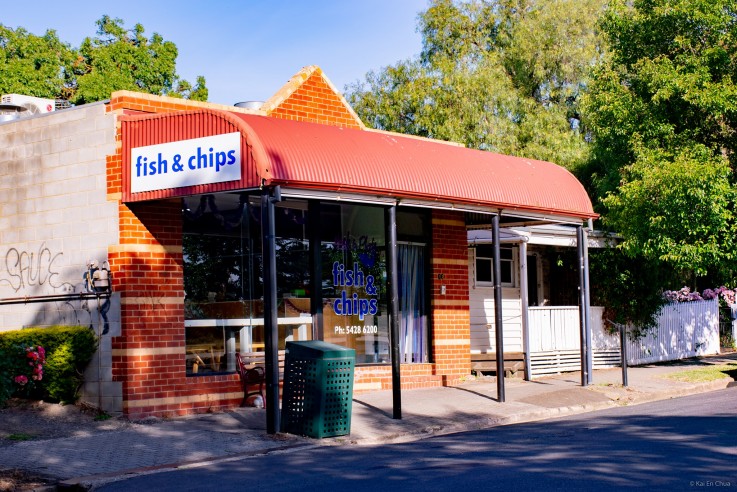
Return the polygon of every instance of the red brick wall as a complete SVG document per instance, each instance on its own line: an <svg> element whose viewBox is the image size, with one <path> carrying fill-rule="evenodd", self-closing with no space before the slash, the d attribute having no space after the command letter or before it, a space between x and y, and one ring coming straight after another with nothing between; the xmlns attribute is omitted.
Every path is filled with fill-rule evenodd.
<svg viewBox="0 0 737 492"><path fill-rule="evenodd" d="M461 378L470 374L470 322L467 235L463 213L435 210L432 216L432 235L433 245L432 268L432 299L431 304L433 324L432 351L437 374L442 375L444 384L449 385L457 384ZM442 286L445 286L445 294L442 294Z"/></svg>
<svg viewBox="0 0 737 492"><path fill-rule="evenodd" d="M392 389L392 373L391 366L387 365L380 366L360 366L356 368L354 379L354 393L358 394L372 391ZM434 364L402 364L400 368L401 384L401 389L416 389L441 386L443 380L441 375L435 374L435 368Z"/></svg>
<svg viewBox="0 0 737 492"><path fill-rule="evenodd" d="M151 415L168 415L200 412L232 406L239 402L239 383L237 377L232 375L204 378L187 378L185 374L185 345L181 205L178 200L120 205L120 244L112 249L109 255L115 291L121 295L122 323L121 336L112 339L114 380L123 382L124 413L135 418Z"/></svg>
<svg viewBox="0 0 737 492"><path fill-rule="evenodd" d="M349 110L344 101L322 77L321 72L317 69L299 87L273 110L268 113L269 116L277 118L312 122L342 127L361 129L360 125L355 114Z"/></svg>

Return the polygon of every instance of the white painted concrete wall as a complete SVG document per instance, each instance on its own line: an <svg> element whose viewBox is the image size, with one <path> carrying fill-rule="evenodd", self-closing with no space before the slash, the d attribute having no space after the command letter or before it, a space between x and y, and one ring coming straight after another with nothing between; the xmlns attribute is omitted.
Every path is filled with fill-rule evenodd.
<svg viewBox="0 0 737 492"><path fill-rule="evenodd" d="M106 260L109 246L118 243L118 203L107 200L106 177L106 156L115 153L115 116L105 113L105 104L97 103L0 124L0 299L56 294L82 291L82 277L89 259ZM102 330L97 301L76 301L0 305L0 331L58 324L78 324L89 326L99 334ZM120 334L120 302L115 295L109 313L110 333L101 338L100 349L87 373L87 384L84 389L84 399L109 411L122 410L122 392L119 383L112 383L110 336ZM106 394L105 401L97 396Z"/></svg>

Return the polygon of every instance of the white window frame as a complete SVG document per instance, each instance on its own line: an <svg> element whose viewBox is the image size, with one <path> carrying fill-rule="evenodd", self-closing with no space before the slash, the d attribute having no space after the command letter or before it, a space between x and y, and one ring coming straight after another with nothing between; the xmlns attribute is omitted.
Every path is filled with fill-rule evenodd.
<svg viewBox="0 0 737 492"><path fill-rule="evenodd" d="M473 246L469 252L472 257L473 280L475 286L484 287L494 287L493 276L493 259L489 256L480 256L476 253L478 244ZM518 248L511 246L500 246L500 250L506 250L511 251L512 255L511 259L499 258L502 264L506 262L510 264L511 281L502 281L501 286L511 288L517 287L517 281L519 265L518 264ZM491 281L480 281L478 278L478 271L479 271L477 259L489 260L489 264ZM491 246L491 244L484 244L484 246Z"/></svg>

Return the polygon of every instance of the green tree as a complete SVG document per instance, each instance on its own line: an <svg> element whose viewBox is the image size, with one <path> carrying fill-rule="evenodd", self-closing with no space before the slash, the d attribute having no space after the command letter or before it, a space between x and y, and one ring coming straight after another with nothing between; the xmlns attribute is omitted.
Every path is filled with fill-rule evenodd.
<svg viewBox="0 0 737 492"><path fill-rule="evenodd" d="M593 138L593 157L589 165L590 184L600 197L606 225L623 234L622 249L632 257L640 256L681 272L681 278L694 280L708 274L713 282L734 283L735 187L735 120L737 105L735 82L737 63L737 14L733 0L613 0L600 25L611 43L611 56L597 70L583 106L584 125Z"/></svg>
<svg viewBox="0 0 737 492"><path fill-rule="evenodd" d="M204 78L198 77L195 89L186 81L181 81L175 71L176 59L178 52L176 45L154 32L150 39L146 37L144 27L137 23L131 31L125 30L122 20L103 16L97 23L97 37L84 39L79 50L79 57L73 66L77 81L71 89L71 101L77 104L105 99L114 90L130 90L161 95L186 96L199 100L207 100L207 91L204 85Z"/></svg>
<svg viewBox="0 0 737 492"><path fill-rule="evenodd" d="M143 25L136 24L132 30L126 30L122 20L103 16L97 23L97 36L85 38L79 48L73 48L59 40L54 30L49 30L41 37L28 33L24 28L12 29L0 25L0 90L4 93L18 93L42 97L64 99L74 104L81 104L107 99L114 90L128 90L205 101L209 95L204 77L198 76L194 85L178 76L175 69L178 52L176 45L155 33L147 39Z"/></svg>
<svg viewBox="0 0 737 492"><path fill-rule="evenodd" d="M38 36L28 33L23 27L13 30L0 24L0 94L16 93L39 97L56 97L62 94L66 82L65 77L74 58L74 53L70 46L60 41L55 31L49 30L42 36Z"/></svg>
<svg viewBox="0 0 737 492"><path fill-rule="evenodd" d="M577 128L579 95L586 85L586 73L599 56L600 48L595 27L602 0L474 0L466 1L434 0L418 19L424 48L417 58L400 62L376 72L368 72L365 82L357 82L346 89L348 99L365 122L372 127L463 143L468 147L552 161L573 169L587 159L587 144Z"/></svg>

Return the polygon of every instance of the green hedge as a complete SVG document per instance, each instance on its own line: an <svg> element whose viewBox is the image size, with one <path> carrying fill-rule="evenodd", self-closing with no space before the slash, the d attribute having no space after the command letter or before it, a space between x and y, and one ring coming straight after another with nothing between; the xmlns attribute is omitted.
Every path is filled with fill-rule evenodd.
<svg viewBox="0 0 737 492"><path fill-rule="evenodd" d="M88 327L76 326L55 326L47 328L34 328L0 332L0 405L4 404L10 396L22 396L66 403L74 403L78 397L78 389L83 381L83 372L90 361L97 347L97 337ZM15 383L14 379L22 369L28 370L28 360L25 356L25 347L35 347L40 346L45 349L46 362L43 368L43 378L39 381L34 381L22 387Z"/></svg>

